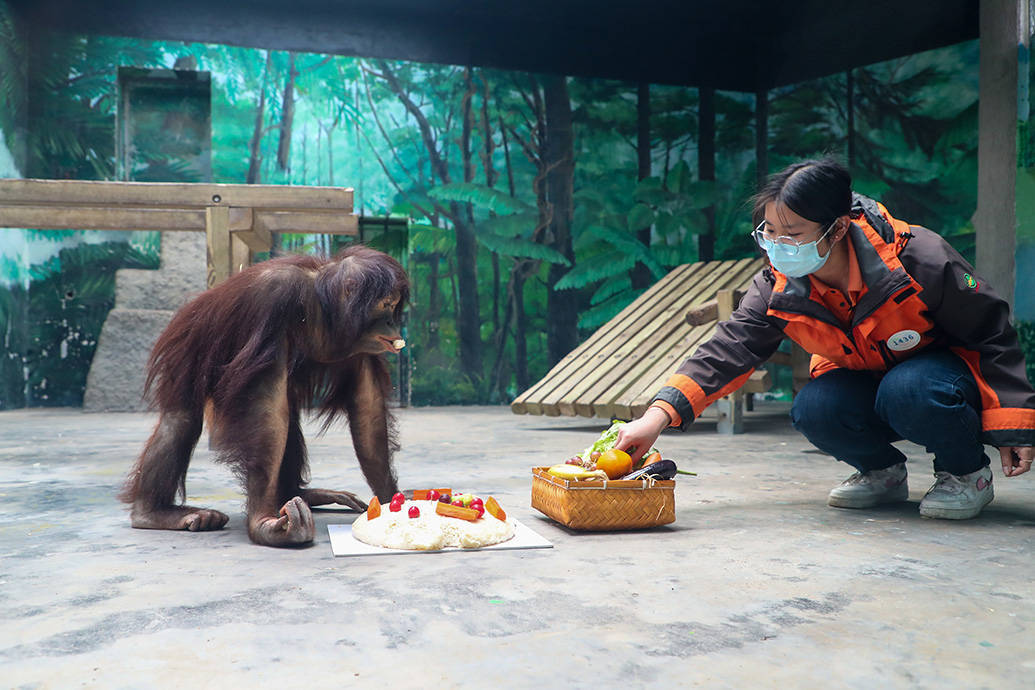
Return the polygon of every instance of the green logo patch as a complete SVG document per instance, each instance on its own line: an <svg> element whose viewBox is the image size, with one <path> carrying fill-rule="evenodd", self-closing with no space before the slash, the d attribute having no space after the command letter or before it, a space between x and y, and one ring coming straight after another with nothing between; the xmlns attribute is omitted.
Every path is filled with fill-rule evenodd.
<svg viewBox="0 0 1035 690"><path fill-rule="evenodd" d="M963 276L963 280L967 286L972 289L977 289L979 285L978 281L969 273L965 273Z"/></svg>

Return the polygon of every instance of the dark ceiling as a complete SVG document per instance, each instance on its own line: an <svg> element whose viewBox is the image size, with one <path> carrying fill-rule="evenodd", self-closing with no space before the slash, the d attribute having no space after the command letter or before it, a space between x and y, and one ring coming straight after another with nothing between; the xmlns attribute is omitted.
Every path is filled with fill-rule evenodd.
<svg viewBox="0 0 1035 690"><path fill-rule="evenodd" d="M464 65L750 91L792 83L978 37L978 0L547 0L187 0L154 2L137 0L8 0L30 25L93 33Z"/></svg>

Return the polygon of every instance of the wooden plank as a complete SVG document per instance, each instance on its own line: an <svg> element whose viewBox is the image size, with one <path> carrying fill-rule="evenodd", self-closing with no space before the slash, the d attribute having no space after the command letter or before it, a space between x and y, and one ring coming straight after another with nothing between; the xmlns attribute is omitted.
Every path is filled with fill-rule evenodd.
<svg viewBox="0 0 1035 690"><path fill-rule="evenodd" d="M257 252L262 252L269 251L272 247L272 237L268 232L251 230L235 231L231 231L233 239L242 243L252 251Z"/></svg>
<svg viewBox="0 0 1035 690"><path fill-rule="evenodd" d="M714 332L715 322L699 326L692 326L677 318L671 331L647 353L639 358L639 362L620 377L613 377L612 385L608 389L594 391L595 395L583 403L591 403L593 416L631 417L630 400L643 390L650 387L659 376L665 379L702 342ZM711 276L704 288L689 295L692 300L702 301L714 297L717 290L730 286L740 286L754 274L758 265L755 260L746 259L731 263L725 263L718 274ZM657 392L655 387L650 395Z"/></svg>
<svg viewBox="0 0 1035 690"><path fill-rule="evenodd" d="M711 300L691 309L686 312L685 317L686 322L692 326L702 325L718 320L718 304L715 300Z"/></svg>
<svg viewBox="0 0 1035 690"><path fill-rule="evenodd" d="M642 413L653 396L682 361L691 355L699 345L711 337L717 324L694 327L685 326L690 329L676 334L678 345L670 341L664 355L648 361L648 368L630 379L628 388L618 396L607 400L602 400L602 404L610 402L609 414L625 418L635 417ZM738 263L735 270L731 271L720 287L746 285L761 266L761 259L745 259Z"/></svg>
<svg viewBox="0 0 1035 690"><path fill-rule="evenodd" d="M206 227L205 209L81 206L12 205L0 207L0 227L39 229L66 229L131 231L142 230L165 231L204 231ZM242 233L252 232L253 238L242 237L254 251L268 251L272 243L272 232L319 233L358 236L358 216L338 212L260 211L253 213L251 208L231 207L215 207L229 209L228 223L230 231Z"/></svg>
<svg viewBox="0 0 1035 690"><path fill-rule="evenodd" d="M728 320L732 314L737 304L733 290L727 289L721 289L716 292L717 316L717 321L723 321Z"/></svg>
<svg viewBox="0 0 1035 690"><path fill-rule="evenodd" d="M231 206L229 209L229 228L231 232L248 231L253 230L254 220L254 214L252 209L248 207L237 207Z"/></svg>
<svg viewBox="0 0 1035 690"><path fill-rule="evenodd" d="M590 337L569 353L535 384L519 395L511 405L512 411L518 414L543 414L542 398L559 386L576 371L582 361L595 356L605 344ZM637 300L648 299L670 290L679 283L681 276L697 269L698 264L684 264L674 269L609 321L598 332L605 328L615 328L624 323L637 309Z"/></svg>
<svg viewBox="0 0 1035 690"><path fill-rule="evenodd" d="M229 207L210 207L205 210L206 218L207 262L207 286L212 287L227 279L233 273L231 264L232 258L229 225Z"/></svg>
<svg viewBox="0 0 1035 690"><path fill-rule="evenodd" d="M719 306L719 301L712 300L690 310L685 314L685 319L689 325L693 326L702 325L714 321L723 319ZM744 290L733 290L733 308L738 305L744 294Z"/></svg>
<svg viewBox="0 0 1035 690"><path fill-rule="evenodd" d="M145 208L61 207L42 205L26 205L12 206L0 205L0 227L38 229L124 230L199 231L205 230L205 217L203 210Z"/></svg>
<svg viewBox="0 0 1035 690"><path fill-rule="evenodd" d="M244 242L239 234L230 233L230 252L231 274L240 272L252 264L252 251L248 244Z"/></svg>
<svg viewBox="0 0 1035 690"><path fill-rule="evenodd" d="M210 206L233 206L275 210L296 210L313 209L334 210L351 213L353 208L353 192L352 188L274 185L172 183L32 179L0 179L0 205L17 204L37 205L96 206L128 205L132 206L202 208Z"/></svg>
<svg viewBox="0 0 1035 690"><path fill-rule="evenodd" d="M269 251L272 247L272 234L267 228L260 226L253 226L254 215L251 209L243 209L230 207L230 230L232 234L249 247L252 252L260 252Z"/></svg>
<svg viewBox="0 0 1035 690"><path fill-rule="evenodd" d="M544 397L543 404L549 408L556 407L558 414L574 416L576 412L571 402L581 389L603 374L611 365L616 350L636 332L646 327L648 322L644 314L644 305L657 304L667 304L677 298L683 281L677 279L703 270L700 265L692 267L670 279L658 290L640 296L618 315L598 330L592 340L592 347L584 357L574 362L566 378L558 383L551 392Z"/></svg>
<svg viewBox="0 0 1035 690"><path fill-rule="evenodd" d="M636 376L631 372L643 361L648 361L658 356L657 348L676 333L686 328L681 316L689 305L714 295L714 287L728 272L731 265L727 262L715 262L706 266L706 270L690 276L679 284L673 294L675 299L667 304L659 302L642 304L641 314L645 325L624 341L620 343L605 367L593 378L586 377L573 390L571 399L566 401L576 414L589 417L594 416L594 404L600 401L600 394L620 383L623 389L628 386L628 381Z"/></svg>
<svg viewBox="0 0 1035 690"><path fill-rule="evenodd" d="M558 414L575 415L574 408L567 404L562 408L557 406L574 387L600 376L614 350L640 330L648 326L651 313L645 313L642 304L655 305L651 310L660 310L676 301L685 280L700 271L712 269L713 264L695 264L667 279L659 289L645 293L596 332L596 337L590 339L589 344L569 365L565 372L554 380L551 389L542 396L540 403L544 409L556 410ZM599 334L608 334L604 338Z"/></svg>
<svg viewBox="0 0 1035 690"><path fill-rule="evenodd" d="M595 396L590 401L593 415L623 418L632 418L627 402L645 385L643 381L653 379L659 371L666 376L672 372L701 341L707 338L714 329L714 323L692 328L687 324L680 323L645 356L640 358L623 376L614 379L610 387L595 392ZM704 299L715 294L712 289L697 298ZM728 280L728 276L720 280L719 285Z"/></svg>
<svg viewBox="0 0 1035 690"><path fill-rule="evenodd" d="M359 232L358 217L349 213L338 213L295 211L269 211L256 209L254 219L254 229L268 233L279 232L316 233L357 236Z"/></svg>
<svg viewBox="0 0 1035 690"><path fill-rule="evenodd" d="M739 434L743 433L743 393L738 391L716 401L714 405L718 414L717 423L717 433L725 435Z"/></svg>
<svg viewBox="0 0 1035 690"><path fill-rule="evenodd" d="M641 387L638 393L632 385L627 392L622 395L619 403L627 413L632 414L632 406L641 403L645 406L681 362L695 352L698 346L712 337L717 324L713 323L690 330L681 345L668 351L664 357L656 359L647 371L642 373L636 380L636 386ZM731 272L725 285L746 285L761 267L763 262L759 259L743 261L736 270Z"/></svg>
<svg viewBox="0 0 1035 690"><path fill-rule="evenodd" d="M772 378L770 372L764 369L758 369L751 374L740 390L745 393L761 393L770 390L772 386Z"/></svg>

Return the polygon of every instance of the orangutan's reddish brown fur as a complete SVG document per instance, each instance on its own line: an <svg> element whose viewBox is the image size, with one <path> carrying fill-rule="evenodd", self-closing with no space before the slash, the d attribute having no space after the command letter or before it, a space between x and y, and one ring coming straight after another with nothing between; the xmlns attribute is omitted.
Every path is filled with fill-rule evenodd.
<svg viewBox="0 0 1035 690"><path fill-rule="evenodd" d="M391 383L381 352L396 352L393 342L401 336L397 325L409 293L409 283L401 266L391 257L363 246L352 246L331 259L302 256L281 257L251 267L197 297L178 311L155 345L149 361L145 388L160 417L119 498L132 505L131 520L133 527L198 531L221 529L229 517L218 511L185 505L185 477L191 456L201 432L207 404L212 445L242 479L247 496L248 534L254 542L278 547L311 542L316 534L310 506L336 503L363 509L366 505L349 492L308 488L308 462L300 421L301 410L312 407L324 417L324 430L341 413L347 416L357 458L371 490L385 503L398 490L390 458L396 446L386 399Z"/></svg>

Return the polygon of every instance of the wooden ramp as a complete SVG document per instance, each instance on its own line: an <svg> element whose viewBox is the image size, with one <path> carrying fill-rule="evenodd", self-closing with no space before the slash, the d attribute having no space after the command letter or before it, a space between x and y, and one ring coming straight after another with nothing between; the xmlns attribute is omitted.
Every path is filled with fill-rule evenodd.
<svg viewBox="0 0 1035 690"><path fill-rule="evenodd" d="M641 415L653 397L677 367L714 333L716 320L693 326L685 316L692 310L715 300L720 291L745 290L764 263L761 257L732 261L701 262L679 266L645 292L556 365L545 377L519 396L510 406L514 414L559 415L628 419Z"/></svg>

